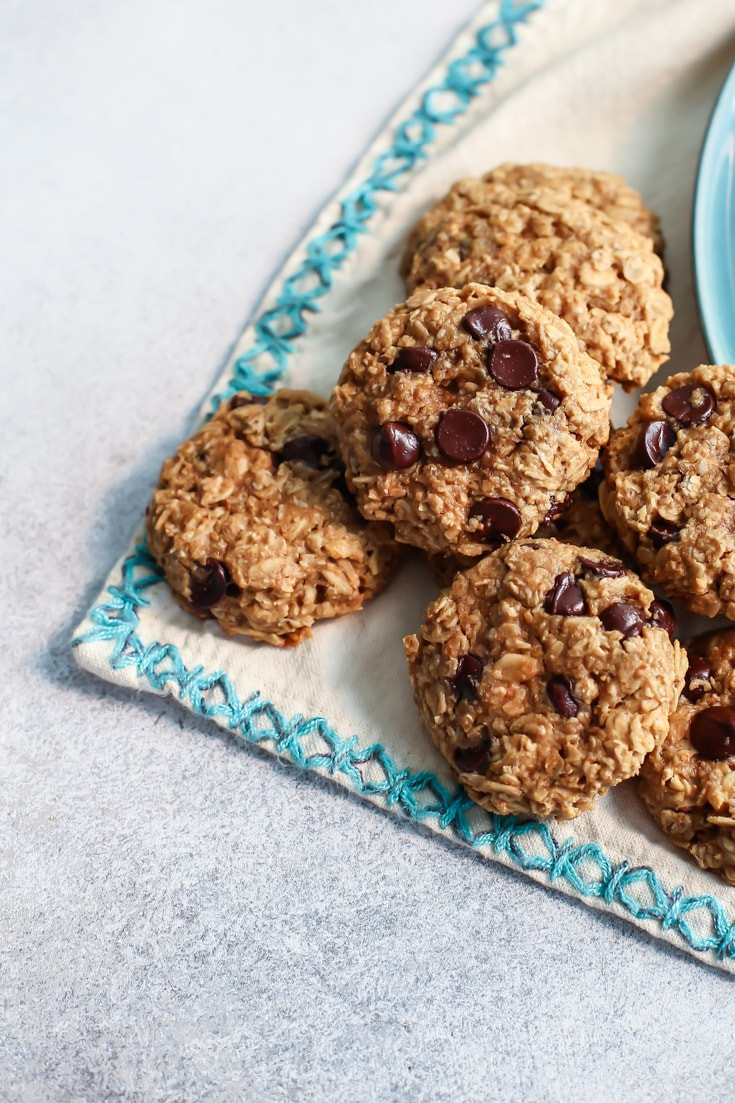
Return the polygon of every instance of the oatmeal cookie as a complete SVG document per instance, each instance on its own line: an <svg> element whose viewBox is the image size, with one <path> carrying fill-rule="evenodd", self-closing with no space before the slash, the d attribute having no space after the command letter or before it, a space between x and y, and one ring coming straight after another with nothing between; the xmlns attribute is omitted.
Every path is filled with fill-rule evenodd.
<svg viewBox="0 0 735 1103"><path fill-rule="evenodd" d="M567 201L574 200L582 201L601 211L614 221L628 224L640 234L652 239L656 252L661 253L663 249L659 218L645 204L640 194L627 183L623 177L613 173L574 167L561 167L538 163L525 164L504 163L486 174L483 178L486 182L502 184L520 191L552 190L563 195Z"/></svg>
<svg viewBox="0 0 735 1103"><path fill-rule="evenodd" d="M634 555L644 579L694 612L710 617L722 613L735 620L735 368L728 366L700 366L690 373L673 375L656 391L642 396L626 427L616 430L604 455L605 479L600 489L600 501L605 518L615 527L626 550Z"/></svg>
<svg viewBox="0 0 735 1103"><path fill-rule="evenodd" d="M630 223L615 221L596 207L548 187L514 188L499 182L469 179L458 182L444 199L422 219L410 237L403 267L409 292L419 287L463 286L471 280L522 293L568 321L584 349L599 363L604 374L629 390L643 385L670 354L668 327L674 311L669 296L661 289L665 271L650 238L637 232Z"/></svg>
<svg viewBox="0 0 735 1103"><path fill-rule="evenodd" d="M182 606L201 617L213 616L225 631L281 646L294 646L309 635L313 622L352 612L384 587L400 555L388 526L364 522L351 501L337 453L336 427L325 400L309 392L283 389L266 400L242 392L221 406L213 418L165 461L147 513L147 544Z"/></svg>
<svg viewBox="0 0 735 1103"><path fill-rule="evenodd" d="M653 818L674 844L688 850L702 869L716 870L730 885L735 883L735 629L727 629L700 637L691 644L686 682L666 740L647 757L642 768L639 790Z"/></svg>
<svg viewBox="0 0 735 1103"><path fill-rule="evenodd" d="M480 556L498 542L534 532L558 502L586 478L609 431L608 399L596 365L583 353L567 325L524 297L477 285L420 292L382 318L348 358L332 397L349 484L365 518L392 521L398 539L431 553Z"/></svg>
<svg viewBox="0 0 735 1103"><path fill-rule="evenodd" d="M434 740L456 772L471 798L492 812L572 818L591 807L599 794L637 773L643 758L666 737L670 712L681 690L686 659L678 642L672 642L674 618L634 574L598 551L541 539L513 541L459 575L428 609L420 633L404 639L416 702Z"/></svg>

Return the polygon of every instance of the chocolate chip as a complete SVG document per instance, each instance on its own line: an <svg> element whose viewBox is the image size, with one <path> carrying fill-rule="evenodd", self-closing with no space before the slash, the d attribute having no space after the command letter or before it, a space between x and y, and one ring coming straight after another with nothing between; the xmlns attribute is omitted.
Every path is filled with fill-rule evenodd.
<svg viewBox="0 0 735 1103"><path fill-rule="evenodd" d="M562 675L558 675L550 678L547 684L547 694L557 712L564 718L570 718L576 716L579 708L579 704L573 695L574 683L572 679Z"/></svg>
<svg viewBox="0 0 735 1103"><path fill-rule="evenodd" d="M604 470L600 461L598 460L587 479L580 485L579 490L583 496L589 500L597 501L599 496L599 488L604 478Z"/></svg>
<svg viewBox="0 0 735 1103"><path fill-rule="evenodd" d="M236 394L231 398L228 409L233 410L246 405L265 405L269 400L270 396L266 395L252 395Z"/></svg>
<svg viewBox="0 0 735 1103"><path fill-rule="evenodd" d="M461 748L457 748L454 753L454 765L456 770L461 773L483 773L488 765L491 757L492 739L486 732L479 744Z"/></svg>
<svg viewBox="0 0 735 1103"><path fill-rule="evenodd" d="M239 586L233 581L230 570L225 563L220 561L220 565L224 573L226 585L226 595L229 597L235 597L239 596L241 591Z"/></svg>
<svg viewBox="0 0 735 1103"><path fill-rule="evenodd" d="M656 518L652 523L648 531L648 535L654 547L658 548L678 540L680 531L677 525L663 518Z"/></svg>
<svg viewBox="0 0 735 1103"><path fill-rule="evenodd" d="M438 358L438 353L433 349L426 347L404 347L399 349L393 363L387 367L387 373L392 374L398 372L423 373L429 370L431 366Z"/></svg>
<svg viewBox="0 0 735 1103"><path fill-rule="evenodd" d="M691 703L696 703L704 695L705 689L703 685L693 683L701 683L709 680L711 676L711 667L709 662L702 656L690 654L685 681L685 686L682 692L682 696Z"/></svg>
<svg viewBox="0 0 735 1103"><path fill-rule="evenodd" d="M516 340L501 340L493 347L489 357L488 370L497 383L509 390L521 390L530 387L538 379L538 359L536 351L529 343Z"/></svg>
<svg viewBox="0 0 735 1103"><path fill-rule="evenodd" d="M610 578L619 577L625 574L625 567L619 561L613 560L593 561L580 556L579 563L586 573L590 574L594 577L605 578Z"/></svg>
<svg viewBox="0 0 735 1103"><path fill-rule="evenodd" d="M676 439L676 434L666 421L658 420L647 423L641 431L636 449L635 458L645 470L660 463Z"/></svg>
<svg viewBox="0 0 735 1103"><path fill-rule="evenodd" d="M546 389L537 393L536 399L547 413L552 413L560 406L562 399L552 391Z"/></svg>
<svg viewBox="0 0 735 1103"><path fill-rule="evenodd" d="M632 604L623 602L610 605L598 615L606 631L619 631L624 638L629 638L640 634L643 628L644 620L641 610Z"/></svg>
<svg viewBox="0 0 735 1103"><path fill-rule="evenodd" d="M488 497L480 500L473 505L469 512L469 519L479 519L481 523L480 528L473 535L483 543L501 543L514 538L518 533L522 525L522 518L519 510L513 503L503 497Z"/></svg>
<svg viewBox="0 0 735 1103"><path fill-rule="evenodd" d="M716 398L709 388L700 384L689 384L677 388L666 395L662 402L662 407L665 413L674 418L683 426L699 426L709 419L716 409Z"/></svg>
<svg viewBox="0 0 735 1103"><path fill-rule="evenodd" d="M568 495L560 501L552 501L551 505L544 517L543 524L548 525L554 523L557 519L565 514L573 506L573 499L572 495Z"/></svg>
<svg viewBox="0 0 735 1103"><path fill-rule="evenodd" d="M484 663L480 658L472 653L468 653L459 659L455 675L450 679L450 683L458 699L474 700L477 696L479 683L481 679L484 667Z"/></svg>
<svg viewBox="0 0 735 1103"><path fill-rule="evenodd" d="M676 630L676 618L672 607L667 601L661 600L654 600L651 605L649 611L649 619L651 624L666 631L672 641L673 641Z"/></svg>
<svg viewBox="0 0 735 1103"><path fill-rule="evenodd" d="M577 616L586 615L588 611L586 601L582 590L571 573L561 573L556 576L553 586L546 595L544 603L544 611L550 614L565 616Z"/></svg>
<svg viewBox="0 0 735 1103"><path fill-rule="evenodd" d="M463 327L473 337L479 340L487 338L494 342L511 338L512 334L512 328L509 320L498 308L491 306L477 308L468 312L463 319Z"/></svg>
<svg viewBox="0 0 735 1103"><path fill-rule="evenodd" d="M735 755L735 709L723 706L713 706L702 710L693 717L690 727L690 740L700 756L708 760L723 760Z"/></svg>
<svg viewBox="0 0 735 1103"><path fill-rule="evenodd" d="M334 449L325 438L315 434L305 434L286 442L280 452L275 454L275 459L277 463L299 462L315 470L329 465L323 461Z"/></svg>
<svg viewBox="0 0 735 1103"><path fill-rule="evenodd" d="M442 414L437 425L435 434L438 447L444 455L454 460L468 462L473 461L481 457L489 446L490 436L488 425L478 413L467 409L453 408Z"/></svg>
<svg viewBox="0 0 735 1103"><path fill-rule="evenodd" d="M418 458L421 450L419 440L408 424L392 421L386 423L379 428L374 435L371 446L371 455L383 468L396 470L412 466Z"/></svg>
<svg viewBox="0 0 735 1103"><path fill-rule="evenodd" d="M207 558L203 566L196 567L190 574L190 599L192 604L203 609L210 608L219 602L225 595L230 576L224 564L218 560L211 558Z"/></svg>

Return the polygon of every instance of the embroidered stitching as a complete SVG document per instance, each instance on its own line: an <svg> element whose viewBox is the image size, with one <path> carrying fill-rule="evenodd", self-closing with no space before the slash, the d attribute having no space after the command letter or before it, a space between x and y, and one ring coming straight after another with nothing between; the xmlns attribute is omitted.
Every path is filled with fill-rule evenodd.
<svg viewBox="0 0 735 1103"><path fill-rule="evenodd" d="M353 789L367 797L382 798L387 807L399 807L412 821L432 820L475 849L488 848L524 871L545 874L549 882L564 881L583 897L593 897L621 907L636 919L657 921L663 931L675 930L695 952L714 951L720 959L735 957L735 923L729 922L723 905L712 895L684 896L680 885L668 892L651 867L632 867L624 861L614 866L597 843L575 844L572 836L558 842L547 823L491 815L474 804L459 787L449 790L432 771L413 772L398 766L381 743L360 747L357 736L341 737L324 718L287 717L257 692L241 701L226 671L207 672L201 664L188 668L175 645L144 644L138 634L139 610L150 605L144 591L161 580L162 574L143 544L123 562L121 584L108 587L109 599L91 609L90 619L95 627L73 641L73 646L102 640L113 642L110 663L114 670L133 666L139 677L160 693L169 690L201 716L216 719L248 743L272 743L275 751L303 769L345 775ZM324 743L324 749L310 752L303 745L315 736Z"/></svg>
<svg viewBox="0 0 735 1103"><path fill-rule="evenodd" d="M112 644L109 662L113 670L134 667L140 679L160 693L171 687L180 700L204 717L226 721L227 727L249 743L273 742L275 750L303 769L344 775L352 787L366 797L381 798L388 807L399 806L412 821L431 820L472 847L490 849L524 871L545 874L551 883L564 879L579 895L621 907L636 919L658 922L662 930L675 930L695 952L714 951L720 959L735 957L735 922L731 924L721 903L710 894L686 898L680 885L668 893L652 868L611 863L598 843L575 845L572 837L558 843L547 824L491 815L472 803L460 788L449 791L434 773L400 769L380 742L361 748L357 736L342 739L323 718L287 717L257 692L241 701L225 671L207 673L201 665L188 669L176 645L143 642L138 634L139 610L150 604L143 591L160 581L162 573L142 545L122 563L120 584L107 587L108 598L90 609L89 618L94 627L72 641L72 646L106 640ZM545 5L546 0L501 0L498 18L478 31L467 53L449 63L443 81L425 91L418 108L394 131L392 147L377 157L366 180L341 202L339 217L326 232L307 242L305 259L284 283L274 306L253 321L254 344L234 362L230 382L212 401L213 408L240 388L266 395L285 371L294 342L308 330L306 315L319 311L319 301L331 288L334 275L357 245L378 207L375 194L393 191L426 154L439 126L451 125L495 75L507 50L517 42L516 26ZM326 746L322 753L307 753L301 742L317 735ZM698 924L688 922L700 912Z"/></svg>
<svg viewBox="0 0 735 1103"><path fill-rule="evenodd" d="M341 202L339 216L327 231L313 238L306 246L306 255L296 271L285 280L274 306L262 313L253 323L254 344L234 361L230 380L225 389L212 397L212 410L241 388L256 394L266 394L284 373L295 341L309 328L306 315L320 311L319 300L331 289L334 275L357 246L359 236L364 233L378 206L375 196L384 192L395 192L398 185L426 155L426 150L435 140L437 127L452 124L468 107L484 86L491 82L503 61L504 53L517 43L517 25L543 6L548 0L501 0L498 18L477 32L474 43L465 54L449 63L444 80L424 92L420 104L409 118L396 127L390 148L376 157L369 176Z"/></svg>

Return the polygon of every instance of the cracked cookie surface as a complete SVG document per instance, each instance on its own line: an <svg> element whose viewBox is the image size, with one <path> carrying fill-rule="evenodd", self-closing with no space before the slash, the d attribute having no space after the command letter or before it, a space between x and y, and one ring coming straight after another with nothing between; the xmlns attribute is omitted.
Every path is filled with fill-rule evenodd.
<svg viewBox="0 0 735 1103"><path fill-rule="evenodd" d="M697 638L689 647L689 663L684 690L671 720L670 731L664 742L647 757L641 771L639 791L654 820L674 844L689 851L701 868L715 871L731 884L735 884L735 705L735 629L726 629Z"/></svg>
<svg viewBox="0 0 735 1103"><path fill-rule="evenodd" d="M666 737L670 713L681 689L686 661L682 648L669 637L674 623L635 574L597 550L575 547L552 540L519 540L499 549L458 576L428 609L419 634L404 638L416 703L436 744L455 770L471 798L492 812L571 818L590 808L597 797L610 787L636 774L645 756Z"/></svg>
<svg viewBox="0 0 735 1103"><path fill-rule="evenodd" d="M567 325L532 301L477 284L462 288L419 292L378 321L348 358L332 397L348 479L364 517L392 522L398 539L438 555L455 554L477 557L504 540L533 533L563 498L587 477L609 432L609 399L595 363L583 353Z"/></svg>
<svg viewBox="0 0 735 1103"><path fill-rule="evenodd" d="M314 622L352 612L384 587L401 554L387 525L365 523L350 500L338 456L336 427L325 400L311 392L281 389L265 401L242 392L220 407L212 419L165 461L147 513L147 536L150 549L183 607L201 617L214 617L225 631L282 646L292 646L309 636Z"/></svg>
<svg viewBox="0 0 735 1103"><path fill-rule="evenodd" d="M660 388L642 397L626 426L615 431L604 454L605 479L600 489L600 502L606 519L615 527L626 550L633 555L644 578L668 597L678 600L692 611L709 617L722 613L735 620L735 368L701 365L692 372L674 375Z"/></svg>
<svg viewBox="0 0 735 1103"><path fill-rule="evenodd" d="M670 350L668 330L673 311L670 298L662 288L664 269L651 238L636 231L630 222L615 221L595 206L545 184L523 188L488 179L460 180L441 201L424 216L410 235L402 269L410 292L419 287L461 286L472 281L522 293L567 320L585 350L599 363L605 376L629 389L643 385L667 358Z"/></svg>
<svg viewBox="0 0 735 1103"><path fill-rule="evenodd" d="M576 167L564 167L538 163L521 164L503 163L483 176L485 182L502 184L520 191L547 189L560 193L568 200L582 201L602 212L614 221L628 224L641 235L651 238L658 253L663 247L658 216L648 208L639 192L630 186L622 176L613 173Z"/></svg>

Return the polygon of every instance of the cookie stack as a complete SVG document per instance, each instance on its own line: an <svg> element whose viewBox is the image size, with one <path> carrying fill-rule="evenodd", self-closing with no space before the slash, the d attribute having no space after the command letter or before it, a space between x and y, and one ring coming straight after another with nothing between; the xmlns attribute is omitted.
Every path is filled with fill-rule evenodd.
<svg viewBox="0 0 735 1103"><path fill-rule="evenodd" d="M306 392L281 391L266 400L238 394L165 464L148 513L148 542L183 607L200 616L214 616L227 631L284 646L299 643L317 620L354 611L386 584L406 544L421 550L449 584L428 609L421 632L404 640L417 704L432 736L473 799L493 812L570 818L591 807L600 794L643 769L645 800L662 826L686 846L704 830L727 833L730 721L728 678L735 684L735 643L706 644L688 666L670 608L647 584L701 612L735 614L735 489L731 488L729 454L735 411L727 369L700 368L646 397L606 451L613 387L640 387L668 357L671 302L664 290L658 222L635 191L616 175L538 165L503 165L478 180L462 180L423 217L410 236L402 265L410 297L379 320L348 357L329 403ZM735 870L709 838L697 859L721 870ZM707 705L700 742L690 745L691 710ZM718 750L694 779L706 748Z"/></svg>

